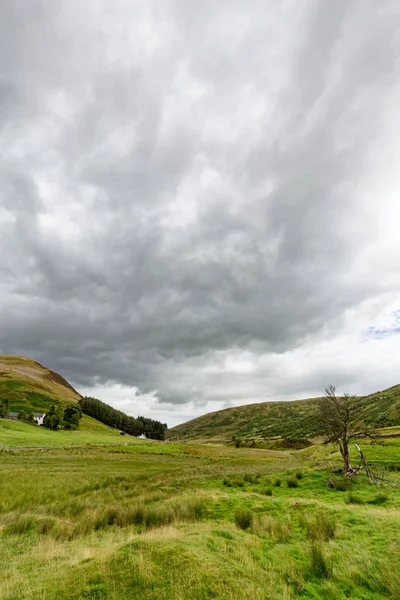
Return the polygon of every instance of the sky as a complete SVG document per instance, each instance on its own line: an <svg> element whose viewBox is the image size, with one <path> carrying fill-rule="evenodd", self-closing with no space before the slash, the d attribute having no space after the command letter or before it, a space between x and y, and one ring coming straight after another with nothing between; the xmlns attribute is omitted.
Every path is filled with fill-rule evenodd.
<svg viewBox="0 0 400 600"><path fill-rule="evenodd" d="M65 376L82 394L95 396L130 414L156 418L171 426L211 411L248 403L319 396L330 383L349 393L366 394L400 383L400 9L399 0L291 0L228 0L196 2L192 0L18 0L0 3L0 353L28 356Z"/></svg>

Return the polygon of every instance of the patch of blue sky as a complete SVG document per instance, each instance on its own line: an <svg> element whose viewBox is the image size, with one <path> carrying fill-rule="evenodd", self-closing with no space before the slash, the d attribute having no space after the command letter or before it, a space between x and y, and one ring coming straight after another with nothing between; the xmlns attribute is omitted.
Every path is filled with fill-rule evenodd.
<svg viewBox="0 0 400 600"><path fill-rule="evenodd" d="M389 319L385 319L386 323L382 323L378 326L371 326L364 331L364 337L368 339L383 339L392 336L400 334L400 309L392 312Z"/></svg>

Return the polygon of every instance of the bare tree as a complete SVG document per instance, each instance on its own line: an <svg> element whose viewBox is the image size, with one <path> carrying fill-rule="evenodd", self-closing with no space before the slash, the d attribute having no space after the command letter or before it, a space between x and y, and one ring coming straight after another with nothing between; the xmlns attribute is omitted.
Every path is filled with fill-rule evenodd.
<svg viewBox="0 0 400 600"><path fill-rule="evenodd" d="M326 388L324 398L318 399L317 410L317 414L320 428L326 436L327 441L337 443L343 460L343 474L347 476L351 476L355 474L358 469L354 469L351 464L349 452L349 444L351 439L367 437L373 438L373 432L364 426L361 419L361 406L358 398L349 394L345 393L340 396L336 395L336 390L335 386L331 385Z"/></svg>

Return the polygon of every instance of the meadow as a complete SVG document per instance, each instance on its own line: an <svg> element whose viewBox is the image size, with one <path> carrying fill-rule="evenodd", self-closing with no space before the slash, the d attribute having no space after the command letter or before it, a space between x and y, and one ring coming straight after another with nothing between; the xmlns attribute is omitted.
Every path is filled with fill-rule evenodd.
<svg viewBox="0 0 400 600"><path fill-rule="evenodd" d="M0 454L0 597L5 600L127 600L139 598L175 600L220 598L225 599L347 598L358 599L400 598L400 553L398 545L400 534L400 489L393 487L377 489L361 477L349 487L337 471L340 463L336 449L328 444L302 450L270 450L136 440L111 437L107 443L93 445L84 440L87 431L75 447L61 448L50 445L40 449L4 447ZM382 468L395 481L400 481L400 439L389 439L381 446L364 446L371 461ZM330 476L337 482L337 489L329 489L326 482Z"/></svg>

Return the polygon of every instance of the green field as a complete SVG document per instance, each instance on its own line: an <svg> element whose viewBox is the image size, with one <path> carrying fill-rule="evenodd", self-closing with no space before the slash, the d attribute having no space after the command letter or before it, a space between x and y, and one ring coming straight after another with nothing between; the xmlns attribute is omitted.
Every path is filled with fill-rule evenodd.
<svg viewBox="0 0 400 600"><path fill-rule="evenodd" d="M336 447L321 445L297 451L276 451L213 445L194 445L133 440L128 446L125 438L107 437L111 445L86 446L64 449L54 447L56 438L65 441L69 432L45 432L32 426L12 422L21 427L29 427L53 448L32 450L0 451L0 549L1 563L0 596L3 600L127 600L139 598L166 600L321 598L358 600L400 597L400 553L398 543L400 532L400 488L377 489L360 477L348 491L330 490L326 484L330 475L340 484L342 476L335 472L340 463ZM363 446L372 463L390 469L385 472L399 482L400 438L387 439L384 446ZM87 445L90 430L82 430L70 435ZM98 441L107 434L93 433ZM287 480L296 482L297 487L288 487Z"/></svg>
<svg viewBox="0 0 400 600"><path fill-rule="evenodd" d="M119 430L115 430L108 427L96 420L86 415L81 418L79 431L65 431L67 430L53 431L42 427L38 427L19 421L15 421L7 419L0 419L0 448L31 447L44 447L49 446L60 447L79 446L92 443L100 444L107 443L121 443L121 438ZM127 439L132 440L131 436L127 436Z"/></svg>

